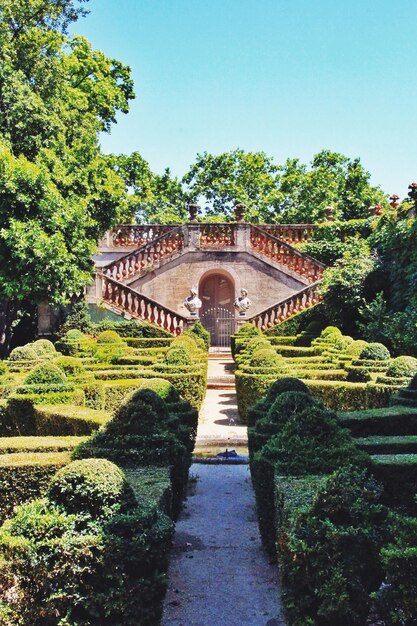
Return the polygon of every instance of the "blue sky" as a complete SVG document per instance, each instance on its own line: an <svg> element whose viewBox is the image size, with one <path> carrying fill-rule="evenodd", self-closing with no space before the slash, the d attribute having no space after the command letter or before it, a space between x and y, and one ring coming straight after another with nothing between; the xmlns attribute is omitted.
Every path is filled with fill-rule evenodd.
<svg viewBox="0 0 417 626"><path fill-rule="evenodd" d="M372 174L372 183L381 185L385 192L406 196L408 184L417 178L417 36L417 0L146 0L89 0L90 15L75 24L73 31L87 37L94 46L131 66L137 96L127 116L120 115L111 135L102 137L104 151L128 153L137 149L158 173L168 166L179 177L185 173L198 152L208 151L217 154L239 147L254 151L263 150L280 164L288 157L298 157L306 163L321 149L328 148L353 158L357 156Z"/></svg>

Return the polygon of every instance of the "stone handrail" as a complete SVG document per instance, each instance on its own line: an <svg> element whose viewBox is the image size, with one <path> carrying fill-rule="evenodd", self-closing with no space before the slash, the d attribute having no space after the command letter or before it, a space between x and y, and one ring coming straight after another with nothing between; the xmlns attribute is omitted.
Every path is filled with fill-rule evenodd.
<svg viewBox="0 0 417 626"><path fill-rule="evenodd" d="M125 255L116 261L113 261L103 268L103 273L108 277L117 281L121 281L134 276L140 276L157 267L163 259L170 258L181 252L184 246L184 234L181 226L170 227L169 231L165 233L134 251Z"/></svg>
<svg viewBox="0 0 417 626"><path fill-rule="evenodd" d="M110 234L109 243L111 246L118 247L122 247L133 246L140 247L154 240L172 229L172 226L167 225L151 224L125 225L123 224L114 227Z"/></svg>
<svg viewBox="0 0 417 626"><path fill-rule="evenodd" d="M307 279L309 282L314 283L320 280L325 266L305 253L300 252L288 244L274 236L257 226L250 225L250 243L253 249L270 259L280 264L285 266L294 272Z"/></svg>
<svg viewBox="0 0 417 626"><path fill-rule="evenodd" d="M137 319L148 321L172 333L180 334L187 327L187 319L174 311L166 307L146 296L137 292L129 287L102 274L102 298L105 303Z"/></svg>
<svg viewBox="0 0 417 626"><path fill-rule="evenodd" d="M266 309L255 316L248 319L248 321L264 331L273 326L282 322L296 314L306 309L319 303L322 299L319 290L320 283L317 282L297 292L291 296Z"/></svg>
<svg viewBox="0 0 417 626"><path fill-rule="evenodd" d="M290 244L304 243L310 241L313 233L318 227L318 225L312 224L258 224L257 226L280 240Z"/></svg>
<svg viewBox="0 0 417 626"><path fill-rule="evenodd" d="M226 246L235 246L236 240L236 224L232 223L204 223L199 225L199 242L201 246L205 248L208 247L216 248Z"/></svg>

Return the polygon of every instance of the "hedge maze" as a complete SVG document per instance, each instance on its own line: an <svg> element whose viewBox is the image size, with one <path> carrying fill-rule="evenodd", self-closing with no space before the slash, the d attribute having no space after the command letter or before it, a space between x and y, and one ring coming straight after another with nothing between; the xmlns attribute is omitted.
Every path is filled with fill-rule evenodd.
<svg viewBox="0 0 417 626"><path fill-rule="evenodd" d="M236 363L237 400L241 417L248 425L250 467L255 490L260 530L266 549L277 558L281 573L284 602L290 626L324 625L365 626L373 613L383 624L416 624L417 606L415 583L417 567L417 360L407 356L392 358L384 345L345 337L335 326L321 329L313 322L302 334L269 336L248 323L234 336L232 346Z"/></svg>
<svg viewBox="0 0 417 626"><path fill-rule="evenodd" d="M185 494L197 428L198 412L206 388L208 335L200 324L177 338L146 323L99 324L89 336L72 328L54 344L46 340L40 340L12 351L8 360L0 363L0 485L2 492L0 512L0 622L6 626L85 625L134 625L154 626L160 621L173 528Z"/></svg>

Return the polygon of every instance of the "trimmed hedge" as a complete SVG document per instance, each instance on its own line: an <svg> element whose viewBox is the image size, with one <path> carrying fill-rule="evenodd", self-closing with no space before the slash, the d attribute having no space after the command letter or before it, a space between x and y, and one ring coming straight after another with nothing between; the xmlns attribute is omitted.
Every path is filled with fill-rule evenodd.
<svg viewBox="0 0 417 626"><path fill-rule="evenodd" d="M9 400L3 415L3 421L0 425L1 434L10 436L14 435L27 436L31 435L42 436L74 436L89 435L107 421L109 417L107 413L79 406L63 405L48 406L34 405L33 401L26 398L13 398Z"/></svg>
<svg viewBox="0 0 417 626"><path fill-rule="evenodd" d="M115 502L106 507L88 506L89 514L85 509L85 501L91 502L90 496L96 493L94 501L100 504L96 487L109 482L108 462L102 460L81 462L95 467L95 473L85 480L83 490L78 482L72 485L71 514L66 511L68 491L62 504L56 504L47 498L22 505L18 510L15 517L4 524L0 532L0 558L2 562L2 602L15 617L15 622L39 626L62 623L98 626L123 623L124 626L156 626L162 617L162 603L166 587L166 574L173 527L169 518L145 500L137 503L131 488L118 468L112 465L111 476L122 476L122 483L132 496L121 502L115 481ZM70 465L65 472L74 471Z"/></svg>
<svg viewBox="0 0 417 626"><path fill-rule="evenodd" d="M394 436L400 432L403 435L414 435L417 431L417 409L400 406L393 406L378 409L364 410L342 413L339 414L339 421L341 425L348 428L354 437L362 437L379 435Z"/></svg>
<svg viewBox="0 0 417 626"><path fill-rule="evenodd" d="M45 493L51 479L57 470L70 462L70 452L48 452L40 453L16 452L7 454L0 454L0 489L1 493L0 504L0 522L11 516L15 507Z"/></svg>
<svg viewBox="0 0 417 626"><path fill-rule="evenodd" d="M0 438L0 454L12 454L18 452L53 452L72 451L78 445L86 440L86 437L78 436L29 436L25 437L6 437Z"/></svg>
<svg viewBox="0 0 417 626"><path fill-rule="evenodd" d="M415 498L417 491L417 454L393 454L389 455L379 454L370 456L373 462L372 471L376 478L384 485L383 500L387 506L392 506L404 509L410 514L417 515L417 503Z"/></svg>
<svg viewBox="0 0 417 626"><path fill-rule="evenodd" d="M173 498L170 471L168 467L149 466L147 467L137 467L133 468L127 467L122 468L138 502L144 501L148 502L157 507L171 518L173 515Z"/></svg>
<svg viewBox="0 0 417 626"><path fill-rule="evenodd" d="M124 339L128 346L139 349L168 348L173 340L173 337L165 338L154 337L147 338L137 337L125 337Z"/></svg>

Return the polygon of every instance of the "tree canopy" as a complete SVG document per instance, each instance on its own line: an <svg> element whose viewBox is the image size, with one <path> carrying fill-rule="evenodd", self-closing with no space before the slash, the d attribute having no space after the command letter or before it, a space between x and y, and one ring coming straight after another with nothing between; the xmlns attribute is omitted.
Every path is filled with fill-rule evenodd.
<svg viewBox="0 0 417 626"><path fill-rule="evenodd" d="M0 312L2 345L7 344L12 322L23 302L39 302L46 298L52 302L62 302L85 285L90 279L90 258L96 239L110 226L125 216L128 208L124 182L113 169L111 158L101 152L98 140L100 132L107 132L115 121L117 112L127 112L134 93L129 67L95 50L85 38L67 35L68 26L85 13L84 3L73 0L0 0Z"/></svg>

